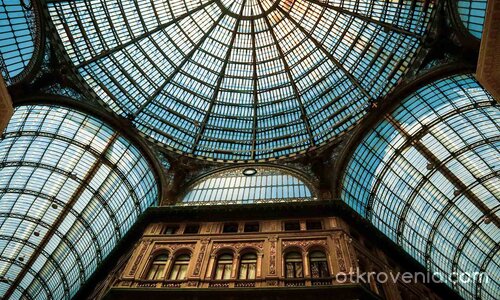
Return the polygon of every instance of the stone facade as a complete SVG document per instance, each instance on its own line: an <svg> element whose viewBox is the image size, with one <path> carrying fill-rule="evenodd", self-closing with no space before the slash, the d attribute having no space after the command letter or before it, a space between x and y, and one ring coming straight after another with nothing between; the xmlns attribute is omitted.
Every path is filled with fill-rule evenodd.
<svg viewBox="0 0 500 300"><path fill-rule="evenodd" d="M302 219L252 220L225 222L179 223L152 223L147 226L144 233L124 262L107 278L107 288L134 291L134 289L153 289L167 291L174 289L247 288L290 288L301 287L314 289L321 286L339 287L356 283L375 298L392 299L441 299L422 283L406 284L402 282L378 282L375 275L379 272L402 272L401 267L383 252L375 247L359 233L352 233L347 223L338 217L324 217L322 218ZM292 251L302 255L303 273L301 278L287 278L285 268L285 256ZM316 250L325 253L329 275L318 279L311 275L310 254ZM255 279L239 280L239 268L242 255L253 252L257 257L256 262ZM190 258L185 280L168 280L175 258L182 254L188 254ZM223 254L231 254L233 258L230 278L223 280L214 280L218 257ZM159 253L169 255L159 279L152 280L146 278L154 259ZM184 234L186 226L200 225L198 233ZM258 225L258 231L245 232L246 224ZM233 232L224 233L224 228L229 222L233 227ZM286 228L289 223L295 223L296 227ZM171 230L166 234L168 228L174 228L174 234ZM365 274L372 271L371 275Z"/></svg>
<svg viewBox="0 0 500 300"><path fill-rule="evenodd" d="M13 113L13 107L10 95L9 94L4 80L1 75L0 78L0 134L4 130L8 123Z"/></svg>
<svg viewBox="0 0 500 300"><path fill-rule="evenodd" d="M488 3L481 44L476 74L478 80L493 96L497 102L500 101L500 32L500 1L496 0L490 0Z"/></svg>

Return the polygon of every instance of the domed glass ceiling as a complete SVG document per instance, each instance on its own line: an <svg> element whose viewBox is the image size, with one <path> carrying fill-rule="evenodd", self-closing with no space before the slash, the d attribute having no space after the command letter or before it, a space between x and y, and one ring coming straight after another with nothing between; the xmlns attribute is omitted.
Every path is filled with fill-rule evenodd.
<svg viewBox="0 0 500 300"><path fill-rule="evenodd" d="M407 1L235 0L108 1L94 0L90 1L59 1L48 4L49 13L66 51L81 77L102 100L115 112L130 119L144 135L169 148L185 154L224 160L261 160L292 155L320 145L343 133L361 118L367 104L390 91L409 67L426 31L433 5L425 1Z"/></svg>

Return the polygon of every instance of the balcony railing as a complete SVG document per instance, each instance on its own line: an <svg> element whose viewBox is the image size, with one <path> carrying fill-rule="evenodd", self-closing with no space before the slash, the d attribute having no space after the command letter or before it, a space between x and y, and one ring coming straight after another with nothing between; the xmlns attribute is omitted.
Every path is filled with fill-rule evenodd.
<svg viewBox="0 0 500 300"><path fill-rule="evenodd" d="M145 288L192 288L196 287L203 288L247 288L273 286L284 287L295 287L318 286L326 286L336 284L333 277L321 278L308 278L260 278L249 280L241 280L237 279L225 280L203 280L197 279L173 280L155 280L133 279L122 279L118 280L115 286L122 287L128 287L132 288L136 287Z"/></svg>

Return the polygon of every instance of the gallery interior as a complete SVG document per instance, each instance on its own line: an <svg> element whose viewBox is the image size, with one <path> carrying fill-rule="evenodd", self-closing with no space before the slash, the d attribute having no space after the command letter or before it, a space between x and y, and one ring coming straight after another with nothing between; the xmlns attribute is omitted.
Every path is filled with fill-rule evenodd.
<svg viewBox="0 0 500 300"><path fill-rule="evenodd" d="M0 0L0 299L115 299L244 300L374 299L405 300L442 299L493 300L500 298L500 0Z"/></svg>

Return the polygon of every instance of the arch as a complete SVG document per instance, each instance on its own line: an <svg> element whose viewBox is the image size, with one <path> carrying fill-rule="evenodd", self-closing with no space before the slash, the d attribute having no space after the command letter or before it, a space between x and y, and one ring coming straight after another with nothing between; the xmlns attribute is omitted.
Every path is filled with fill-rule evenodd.
<svg viewBox="0 0 500 300"><path fill-rule="evenodd" d="M291 250L291 251L284 252L283 256L284 260L284 265L283 263L284 271L284 277L289 278L304 278L304 258L302 252L296 251Z"/></svg>
<svg viewBox="0 0 500 300"><path fill-rule="evenodd" d="M217 255L216 260L216 262L213 274L213 279L216 280L226 280L231 279L234 262L234 258L235 254L232 252L225 251L227 252L221 252Z"/></svg>
<svg viewBox="0 0 500 300"><path fill-rule="evenodd" d="M257 247L249 245L246 246L238 250L237 253L240 256L244 255L248 253L256 253L257 255L259 254L263 254L263 249L260 249Z"/></svg>
<svg viewBox="0 0 500 300"><path fill-rule="evenodd" d="M309 265L311 278L323 278L330 277L331 273L329 265L329 261L327 253L323 250L313 250L309 252L307 256L309 260Z"/></svg>
<svg viewBox="0 0 500 300"><path fill-rule="evenodd" d="M5 80L7 85L11 85L33 76L37 66L40 64L44 46L44 34L40 9L38 1L29 1L21 0L17 3L14 1L0 0L0 30L2 33L0 40L0 69L1 75Z"/></svg>
<svg viewBox="0 0 500 300"><path fill-rule="evenodd" d="M253 280L255 279L257 275L258 261L258 256L257 252L253 251L254 252L247 252L241 255L240 255L239 259L238 274L238 279L243 280Z"/></svg>
<svg viewBox="0 0 500 300"><path fill-rule="evenodd" d="M154 255L152 255L147 267L144 278L147 280L162 280L165 278L165 274L167 270L167 266L169 259L169 253L166 251L156 251Z"/></svg>
<svg viewBox="0 0 500 300"><path fill-rule="evenodd" d="M447 274L454 272L478 272L493 248L497 247L499 219L497 211L499 206L498 175L500 164L494 159L500 155L500 128L498 124L500 113L497 102L480 86L472 75L462 74L437 79L407 96L366 134L356 148L343 174L341 198L426 267L431 272L435 271ZM468 300L480 296L493 299L500 297L495 291L500 290L497 283L467 284L446 282ZM497 263L491 270L500 275L500 268ZM489 224L482 222L487 217Z"/></svg>
<svg viewBox="0 0 500 300"><path fill-rule="evenodd" d="M33 251L26 252L21 248L25 262L23 267L12 279L11 285L1 296L7 298L18 291L15 286L21 287L26 298L36 298L45 288L49 298L69 298L79 289L147 207L158 202L158 188L155 174L142 152L117 130L98 119L76 109L57 105L21 105L16 106L14 114L0 140L0 199L3 203L0 215L7 220L0 225L2 232L15 232L20 240L33 241ZM49 286L25 280L37 265L36 275L43 281L56 273L61 275L50 279L54 283ZM51 253L52 261L44 259L44 253ZM11 240L3 244L0 248L10 247Z"/></svg>
<svg viewBox="0 0 500 300"><path fill-rule="evenodd" d="M180 253L176 253L173 260L173 264L169 271L169 280L182 280L186 279L189 265L192 257L190 251L188 255L185 251Z"/></svg>
<svg viewBox="0 0 500 300"><path fill-rule="evenodd" d="M286 169L266 166L249 166L247 167L241 167L224 169L219 171L213 172L193 182L188 188L179 205L213 205L236 204L278 202L309 201L317 199L317 195L316 190L312 184L297 172Z"/></svg>

